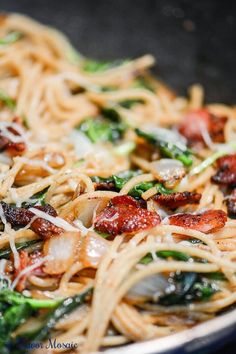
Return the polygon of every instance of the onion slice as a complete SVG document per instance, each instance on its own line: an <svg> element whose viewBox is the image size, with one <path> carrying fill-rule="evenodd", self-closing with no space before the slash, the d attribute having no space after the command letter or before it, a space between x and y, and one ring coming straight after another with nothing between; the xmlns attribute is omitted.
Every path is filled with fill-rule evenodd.
<svg viewBox="0 0 236 354"><path fill-rule="evenodd" d="M51 238L45 242L43 251L45 255L51 258L45 264L44 268L44 272L51 275L56 274L61 274L67 271L71 265L75 262L78 257L78 251L80 240L80 233L76 232L66 232L60 235Z"/></svg>

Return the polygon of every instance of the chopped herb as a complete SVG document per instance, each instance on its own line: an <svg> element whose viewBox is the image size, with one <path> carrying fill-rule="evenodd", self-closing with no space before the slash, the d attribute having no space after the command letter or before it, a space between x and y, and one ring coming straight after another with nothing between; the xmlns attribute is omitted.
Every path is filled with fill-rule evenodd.
<svg viewBox="0 0 236 354"><path fill-rule="evenodd" d="M16 106L16 104L14 100L7 95L4 91L0 90L0 101L7 106L10 110L14 111Z"/></svg>
<svg viewBox="0 0 236 354"><path fill-rule="evenodd" d="M9 33L4 37L0 39L0 45L9 45L14 43L20 39L20 37L21 39L23 35L22 33L18 31L14 31Z"/></svg>
<svg viewBox="0 0 236 354"><path fill-rule="evenodd" d="M185 166L190 166L192 163L192 159L190 158L191 154L191 151L186 147L182 144L177 146L177 145L172 143L171 141L167 141L159 139L158 137L153 134L149 133L147 133L137 128L138 129L135 129L137 135L143 138L148 142L158 148L163 156L178 160L182 162Z"/></svg>
<svg viewBox="0 0 236 354"><path fill-rule="evenodd" d="M83 70L90 73L102 72L125 64L129 62L129 60L124 60L106 61L99 61L93 60L89 59L91 60L86 60L83 66Z"/></svg>

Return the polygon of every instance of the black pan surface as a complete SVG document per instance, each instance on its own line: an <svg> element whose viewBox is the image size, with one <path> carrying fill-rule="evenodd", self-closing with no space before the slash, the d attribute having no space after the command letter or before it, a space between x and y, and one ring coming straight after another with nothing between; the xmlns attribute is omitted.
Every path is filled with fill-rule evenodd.
<svg viewBox="0 0 236 354"><path fill-rule="evenodd" d="M207 101L215 101L236 104L236 78L235 69L236 47L236 1L230 0L107 0L0 0L0 10L26 14L42 22L56 27L66 33L81 53L92 58L107 59L135 57L148 52L154 54L157 59L155 70L159 77L180 94L186 93L186 88L190 85L197 82L202 84L205 88ZM235 349L235 343L221 348L219 343L212 349L215 354L235 354Z"/></svg>

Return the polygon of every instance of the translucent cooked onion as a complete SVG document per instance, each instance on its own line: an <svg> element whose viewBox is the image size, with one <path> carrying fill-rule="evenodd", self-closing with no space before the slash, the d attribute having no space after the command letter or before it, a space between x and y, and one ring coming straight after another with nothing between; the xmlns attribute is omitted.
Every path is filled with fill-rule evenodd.
<svg viewBox="0 0 236 354"><path fill-rule="evenodd" d="M170 285L167 280L167 278L160 274L156 274L158 275L153 275L145 278L140 281L131 288L126 296L131 299L150 299L154 301L158 301L159 297L164 295Z"/></svg>
<svg viewBox="0 0 236 354"><path fill-rule="evenodd" d="M48 274L61 274L67 271L72 264L73 264L76 259L78 251L78 248L80 240L80 233L74 232L66 232L59 236L53 237L46 241L44 245L44 254L52 258L46 262L44 268L44 272Z"/></svg>
<svg viewBox="0 0 236 354"><path fill-rule="evenodd" d="M184 149L186 148L187 140L186 138L177 131L164 128L161 128L151 127L146 130L147 131L152 134L160 140L167 142L172 142L170 143L174 144L180 148Z"/></svg>
<svg viewBox="0 0 236 354"><path fill-rule="evenodd" d="M94 147L92 143L87 136L83 133L79 131L75 130L73 130L69 136L69 141L74 145L76 156L79 158L83 158L90 153L91 153L94 151Z"/></svg>
<svg viewBox="0 0 236 354"><path fill-rule="evenodd" d="M181 161L176 160L172 159L165 158L157 161L154 161L150 163L151 167L151 171L156 178L161 182L165 183L167 187L172 188L185 176L185 169Z"/></svg>
<svg viewBox="0 0 236 354"><path fill-rule="evenodd" d="M82 242L80 248L79 256L79 260L82 262L85 267L90 267L97 268L98 265L100 261L103 256L108 250L110 246L108 241L101 236L93 232L89 232Z"/></svg>
<svg viewBox="0 0 236 354"><path fill-rule="evenodd" d="M104 209L108 202L109 201L105 198L95 198L91 199L87 199L81 200L77 207L76 213L77 218L82 222L85 227L91 227L93 220L93 219L100 211Z"/></svg>

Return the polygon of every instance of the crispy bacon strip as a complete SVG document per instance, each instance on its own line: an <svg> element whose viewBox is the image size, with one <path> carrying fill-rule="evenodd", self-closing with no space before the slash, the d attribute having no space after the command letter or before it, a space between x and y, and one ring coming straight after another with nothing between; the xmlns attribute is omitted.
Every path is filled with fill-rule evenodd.
<svg viewBox="0 0 236 354"><path fill-rule="evenodd" d="M212 181L219 184L223 184L232 186L236 186L236 154L232 154L232 155L223 156L217 160L217 167L218 169L216 174L212 177Z"/></svg>
<svg viewBox="0 0 236 354"><path fill-rule="evenodd" d="M159 224L160 224L161 220L158 214L154 212L149 211L141 207L140 203L132 197L126 195L124 196L118 196L113 198L108 206L99 214L95 220L95 229L100 232L108 234L114 236L124 233L132 233L151 228Z"/></svg>
<svg viewBox="0 0 236 354"><path fill-rule="evenodd" d="M25 208L20 208L14 207L4 202L0 202L3 209L4 214L6 218L7 222L9 222L13 228L23 227L30 223L34 215L32 212ZM36 233L43 238L47 239L54 235L60 234L63 230L52 223L42 218L38 218L30 224L30 229ZM47 204L43 206L33 206L36 208L56 218L57 212L51 205Z"/></svg>
<svg viewBox="0 0 236 354"><path fill-rule="evenodd" d="M236 218L236 189L234 189L231 194L227 200L227 208L228 214L230 218Z"/></svg>
<svg viewBox="0 0 236 354"><path fill-rule="evenodd" d="M182 227L189 229L193 229L207 234L210 233L215 232L223 228L227 220L227 216L225 212L221 210L209 210L202 213L196 214L190 214L186 213L173 215L168 218L170 225L174 225Z"/></svg>
<svg viewBox="0 0 236 354"><path fill-rule="evenodd" d="M0 131L0 151L6 151L8 155L12 157L20 155L22 155L26 149L26 146L24 142L13 142L7 137L2 134L1 129ZM6 129L11 133L16 136L20 136L19 132L17 132L14 128L10 127ZM19 122L18 118L15 118L13 121L17 123Z"/></svg>
<svg viewBox="0 0 236 354"><path fill-rule="evenodd" d="M203 129L207 131L214 143L215 142L220 143L224 142L224 128L227 118L225 117L220 117L212 114L206 109L201 109L197 110L194 110L190 112L185 116L183 120L179 126L179 132L186 137L188 141L191 146L198 144L204 144L204 139L202 133Z"/></svg>
<svg viewBox="0 0 236 354"><path fill-rule="evenodd" d="M179 192L168 194L161 194L159 193L155 195L152 199L160 205L166 207L170 209L175 209L182 206L189 204L198 204L201 198L201 194L199 193L184 191L186 192Z"/></svg>

